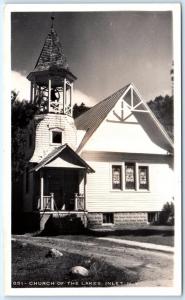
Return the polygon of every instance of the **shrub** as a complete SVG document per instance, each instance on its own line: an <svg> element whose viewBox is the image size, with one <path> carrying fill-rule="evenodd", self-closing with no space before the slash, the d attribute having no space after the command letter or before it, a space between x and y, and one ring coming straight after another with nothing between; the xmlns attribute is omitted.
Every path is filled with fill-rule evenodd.
<svg viewBox="0 0 185 300"><path fill-rule="evenodd" d="M162 225L174 225L174 205L171 201L171 203L167 202L163 207L162 210L159 215L159 224Z"/></svg>

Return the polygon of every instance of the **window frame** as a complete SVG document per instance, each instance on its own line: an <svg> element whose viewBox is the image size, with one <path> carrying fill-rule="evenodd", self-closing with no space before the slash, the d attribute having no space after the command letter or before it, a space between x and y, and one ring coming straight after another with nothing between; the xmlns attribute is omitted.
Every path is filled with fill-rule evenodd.
<svg viewBox="0 0 185 300"><path fill-rule="evenodd" d="M125 161L124 164L124 182L123 187L124 185L124 191L129 192L134 192L138 190L138 186L137 181L138 181L137 170L137 163L132 161ZM125 174L126 168L126 164L132 164L134 165L135 173L135 188L133 189L126 188L126 181Z"/></svg>
<svg viewBox="0 0 185 300"><path fill-rule="evenodd" d="M123 189L123 171L122 164L112 164L111 167L111 189L114 191L122 191ZM120 181L120 188L113 188L113 167L120 167L120 178L121 176Z"/></svg>
<svg viewBox="0 0 185 300"><path fill-rule="evenodd" d="M150 165L146 163L139 163L135 161L129 160L127 160L123 162L111 162L110 165L110 186L110 190L111 192L115 192L136 193L136 192L145 193L150 192ZM135 166L135 189L126 189L125 176L125 164L128 163L133 163ZM139 188L139 167L147 167L148 171L148 189L143 189ZM112 170L114 166L120 166L121 168L121 189L113 189L113 183Z"/></svg>
<svg viewBox="0 0 185 300"><path fill-rule="evenodd" d="M104 226L109 225L114 225L114 213L112 212L103 212L102 214L102 225L106 225ZM112 222L105 222L103 221L104 219L104 215L112 215Z"/></svg>
<svg viewBox="0 0 185 300"><path fill-rule="evenodd" d="M56 128L52 128L51 130L50 128L50 144L53 145L62 145L63 139L63 133L61 129ZM59 143L54 143L53 140L53 133L55 132L62 134L61 135L61 142Z"/></svg>
<svg viewBox="0 0 185 300"><path fill-rule="evenodd" d="M137 186L138 191L150 191L150 171L149 171L150 169L148 164L142 164L138 163L137 166L137 170L138 178L137 182L138 184L138 188ZM147 189L141 188L139 188L140 183L139 180L139 167L146 167L147 169L147 175L148 183L148 187Z"/></svg>

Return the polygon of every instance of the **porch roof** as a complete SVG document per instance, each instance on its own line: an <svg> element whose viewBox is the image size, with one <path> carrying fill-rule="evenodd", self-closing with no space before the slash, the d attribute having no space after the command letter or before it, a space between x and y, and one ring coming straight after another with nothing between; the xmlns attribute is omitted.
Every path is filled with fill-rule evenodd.
<svg viewBox="0 0 185 300"><path fill-rule="evenodd" d="M60 157L58 157L56 158L50 162L46 164L46 167L50 167L65 168L76 168L85 169L85 166L82 166L68 162Z"/></svg>
<svg viewBox="0 0 185 300"><path fill-rule="evenodd" d="M66 144L56 148L47 155L36 165L30 170L30 172L37 171L44 167L48 167L67 168L71 168L86 169L88 173L92 173L95 172L85 161Z"/></svg>

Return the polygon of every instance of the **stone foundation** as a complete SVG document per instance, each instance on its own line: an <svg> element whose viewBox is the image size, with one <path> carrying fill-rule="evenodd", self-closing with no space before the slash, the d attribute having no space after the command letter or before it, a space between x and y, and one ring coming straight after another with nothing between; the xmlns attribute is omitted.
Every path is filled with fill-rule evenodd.
<svg viewBox="0 0 185 300"><path fill-rule="evenodd" d="M114 212L113 215L114 225L135 224L147 224L148 222L148 216L147 212ZM103 224L103 213L88 213L87 217L88 227L95 227L102 226Z"/></svg>
<svg viewBox="0 0 185 300"><path fill-rule="evenodd" d="M88 227L92 227L102 225L103 221L103 217L102 213L88 213L87 218L87 223Z"/></svg>
<svg viewBox="0 0 185 300"><path fill-rule="evenodd" d="M119 213L114 213L114 223L115 225L124 224L146 224L148 221L148 217L147 212L117 212Z"/></svg>
<svg viewBox="0 0 185 300"><path fill-rule="evenodd" d="M28 213L24 215L24 228L25 232L28 231L44 230L44 229L52 224L51 229L52 231L52 226L65 222L69 227L73 226L71 224L76 222L75 219L85 227L91 228L95 227L99 227L104 225L103 220L103 212L89 212L91 213L85 212L82 213L78 212L47 212L43 213L36 212L34 213ZM113 215L113 225L118 226L116 225L143 224L148 224L148 212L114 212ZM109 226L109 223L105 224Z"/></svg>

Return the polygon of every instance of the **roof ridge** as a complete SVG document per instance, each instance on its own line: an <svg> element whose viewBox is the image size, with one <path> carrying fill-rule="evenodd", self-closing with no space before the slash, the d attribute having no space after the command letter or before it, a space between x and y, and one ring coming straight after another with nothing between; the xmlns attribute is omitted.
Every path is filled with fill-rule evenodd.
<svg viewBox="0 0 185 300"><path fill-rule="evenodd" d="M84 116L88 116L93 111L97 108L97 106L101 105L102 103L108 100L112 97L115 97L116 94L127 88L129 88L127 87L131 84L130 83L112 93L111 95L100 101L84 113L80 115L80 116L75 119L75 124L77 121L77 124L79 120L84 118Z"/></svg>

